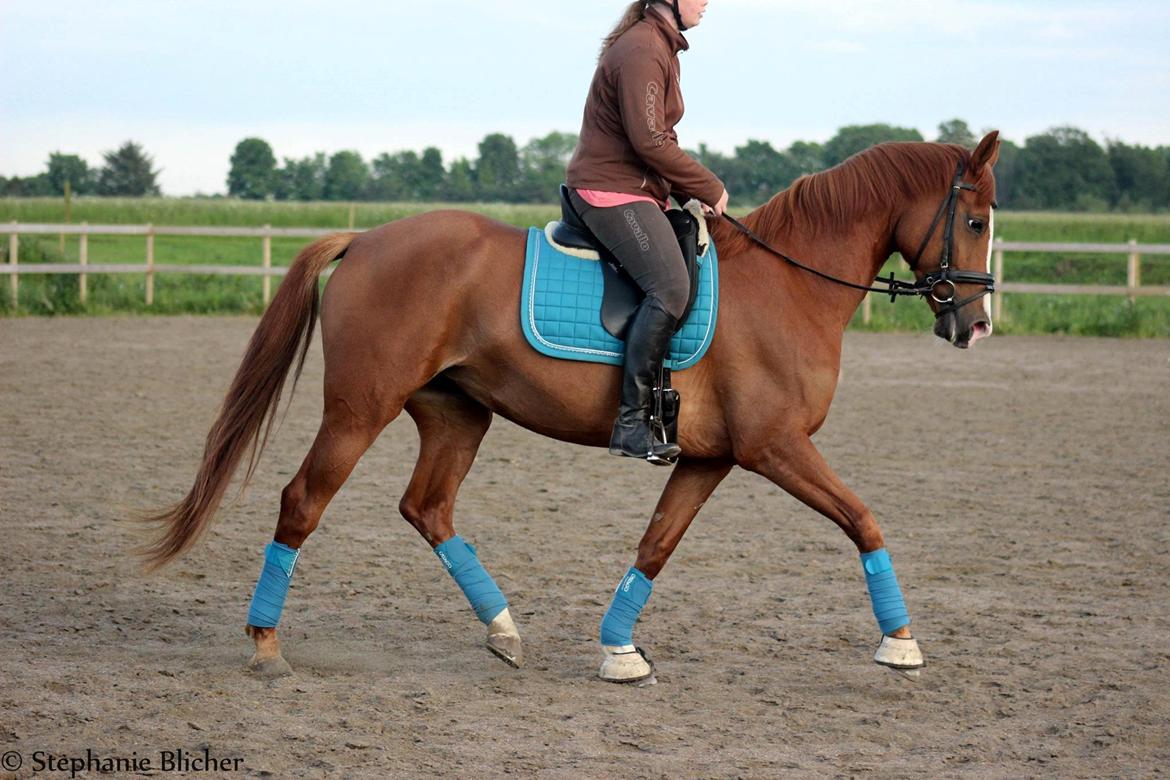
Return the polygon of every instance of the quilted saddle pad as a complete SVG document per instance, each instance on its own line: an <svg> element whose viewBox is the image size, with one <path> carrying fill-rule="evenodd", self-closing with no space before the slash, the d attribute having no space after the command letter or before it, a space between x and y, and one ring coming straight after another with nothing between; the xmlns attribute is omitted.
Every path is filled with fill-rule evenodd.
<svg viewBox="0 0 1170 780"><path fill-rule="evenodd" d="M600 314L604 286L600 261L570 256L551 245L542 229L531 227L528 234L520 312L522 328L527 340L538 352L554 358L619 365L623 364L625 343L609 334L602 325ZM713 242L699 259L700 273L698 289L693 307L684 325L673 337L666 366L674 370L683 370L696 364L706 352L714 336L717 314L718 292L717 254Z"/></svg>

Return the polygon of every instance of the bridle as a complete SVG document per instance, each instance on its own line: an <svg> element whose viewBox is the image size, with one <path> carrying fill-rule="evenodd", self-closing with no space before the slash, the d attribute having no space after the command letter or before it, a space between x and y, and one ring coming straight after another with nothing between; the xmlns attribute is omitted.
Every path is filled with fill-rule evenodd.
<svg viewBox="0 0 1170 780"><path fill-rule="evenodd" d="M735 218L724 212L723 217L740 231L767 250L794 266L829 281L858 290L888 294L892 303L899 296L913 296L930 297L939 307L935 319L957 312L961 308L995 291L995 277L989 273L956 269L952 267L954 224L960 190L976 191L975 185L963 181L966 165L960 159L947 197L940 205L910 267L916 271L922 255L944 216L946 217L943 246L938 268L912 283L895 279L893 271L888 278L879 278L874 280L881 287L856 284L825 273L802 263L776 249ZM957 284L971 284L982 285L983 289L972 295L956 301Z"/></svg>

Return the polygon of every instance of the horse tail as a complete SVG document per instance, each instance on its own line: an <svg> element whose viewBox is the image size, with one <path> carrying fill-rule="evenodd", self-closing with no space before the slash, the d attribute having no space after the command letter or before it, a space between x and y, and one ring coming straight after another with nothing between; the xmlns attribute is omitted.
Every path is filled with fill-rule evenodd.
<svg viewBox="0 0 1170 780"><path fill-rule="evenodd" d="M206 529L246 451L250 451L241 491L248 485L271 432L288 372L295 359L294 393L309 349L319 310L318 278L329 264L342 257L358 233L334 233L316 241L300 251L255 330L218 415L207 436L202 462L189 493L175 505L143 520L163 526L161 535L138 551L151 571L163 566L188 549Z"/></svg>

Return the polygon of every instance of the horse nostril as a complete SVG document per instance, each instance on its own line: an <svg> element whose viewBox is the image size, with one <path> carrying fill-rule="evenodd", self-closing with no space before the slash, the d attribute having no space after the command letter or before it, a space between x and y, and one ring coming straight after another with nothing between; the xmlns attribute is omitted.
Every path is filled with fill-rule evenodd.
<svg viewBox="0 0 1170 780"><path fill-rule="evenodd" d="M970 342L973 343L981 339L989 337L992 333L993 327L990 322L980 320L972 326L972 332Z"/></svg>

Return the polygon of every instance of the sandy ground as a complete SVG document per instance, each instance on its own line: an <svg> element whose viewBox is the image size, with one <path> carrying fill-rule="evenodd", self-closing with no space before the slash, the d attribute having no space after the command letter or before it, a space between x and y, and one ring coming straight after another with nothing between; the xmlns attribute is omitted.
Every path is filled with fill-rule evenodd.
<svg viewBox="0 0 1170 780"><path fill-rule="evenodd" d="M244 672L251 645L241 630L264 545L274 528L279 490L298 466L318 423L321 362L315 353L289 415L246 497L229 507L201 546L162 575L143 577L128 554L139 531L125 520L134 511L175 500L189 485L207 428L256 321L245 318L0 320L0 750L19 752L27 777L37 750L59 756L152 757L174 749L243 759L237 776L328 777L537 775L570 778L834 776L1159 776L1170 758L1170 342L998 337L965 354L923 335L849 335L841 389L818 446L882 521L929 666L916 685L870 663L878 638L854 551L835 527L758 477L736 470L708 503L662 576L636 634L658 665L658 685L639 689L597 680L596 627L615 582L628 565L667 472L540 438L497 418L461 495L456 520L509 597L526 644L527 668L509 669L482 648L482 628L424 543L396 513L418 443L410 418L400 417L367 454L305 548L281 627L295 676L268 682Z"/></svg>

